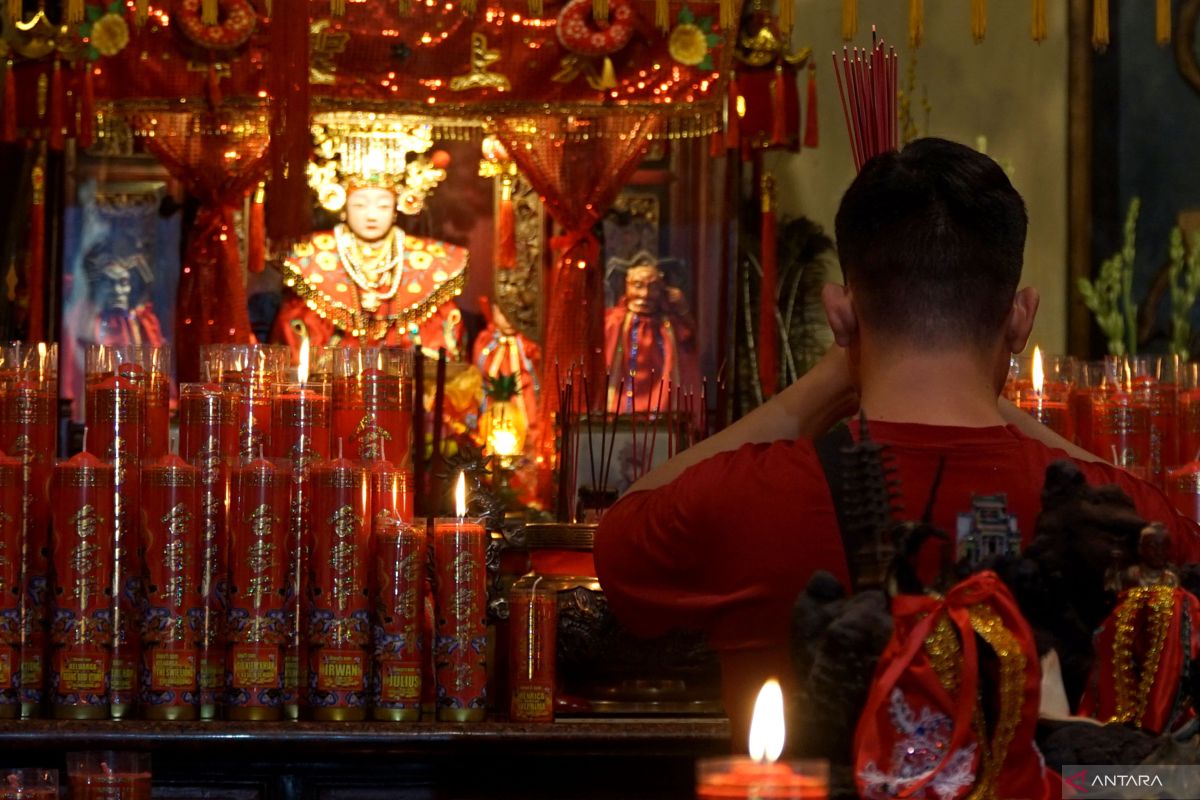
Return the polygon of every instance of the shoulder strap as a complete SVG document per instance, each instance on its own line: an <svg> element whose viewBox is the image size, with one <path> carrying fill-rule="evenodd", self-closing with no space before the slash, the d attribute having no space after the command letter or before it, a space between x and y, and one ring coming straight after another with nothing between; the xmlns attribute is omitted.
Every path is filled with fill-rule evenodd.
<svg viewBox="0 0 1200 800"><path fill-rule="evenodd" d="M854 555L862 546L859 533L853 525L849 524L848 514L850 499L847 495L845 478L845 451L853 445L854 441L848 426L844 423L840 423L828 432L814 440L814 446L817 457L825 476L830 492L852 585L857 585L857 564Z"/></svg>

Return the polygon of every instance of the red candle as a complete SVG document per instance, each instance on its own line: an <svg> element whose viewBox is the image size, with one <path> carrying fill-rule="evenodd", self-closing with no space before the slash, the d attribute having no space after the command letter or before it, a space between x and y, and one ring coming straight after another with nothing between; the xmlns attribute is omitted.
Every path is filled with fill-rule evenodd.
<svg viewBox="0 0 1200 800"><path fill-rule="evenodd" d="M199 471L176 455L168 455L142 466L142 546L146 568L146 601L142 629L144 647L140 699L148 719L185 720L196 718L198 701L198 666L197 635L202 617L203 600L200 590L201 554L197 521L199 514Z"/></svg>
<svg viewBox="0 0 1200 800"><path fill-rule="evenodd" d="M137 613L140 603L142 566L138 557L137 532L139 501L138 470L142 440L143 392L138 383L123 375L90 372L86 388L86 401L89 445L114 467L114 508L115 564L113 576L113 613L114 635L110 670L110 699L114 718L122 718L130 714L136 700L136 673L140 663ZM100 346L96 359L108 352ZM123 364L119 368L127 372L134 369ZM93 350L89 348L89 360L93 357Z"/></svg>
<svg viewBox="0 0 1200 800"><path fill-rule="evenodd" d="M1075 432L1075 443L1086 450L1095 453L1091 433L1091 409L1092 399L1090 387L1076 385L1072 387L1069 400L1070 413L1073 419Z"/></svg>
<svg viewBox="0 0 1200 800"><path fill-rule="evenodd" d="M286 510L289 475L265 459L258 459L234 470L233 497L230 510L231 572L227 634L230 645L226 670L229 677L227 698L228 716L232 719L267 720L280 718L282 699L282 646L285 640L284 595L286 588L286 551L287 547Z"/></svg>
<svg viewBox="0 0 1200 800"><path fill-rule="evenodd" d="M286 600L287 638L284 675L284 716L298 719L300 703L300 665L306 661L307 650L303 633L302 599L305 594L305 578L308 568L310 494L309 479L310 467L318 459L328 459L330 447L330 400L324 383L306 383L308 367L308 347L302 347L299 383L278 385L273 402L271 442L274 456L288 461L292 475L289 506L288 586Z"/></svg>
<svg viewBox="0 0 1200 800"><path fill-rule="evenodd" d="M142 458L146 460L157 458L167 454L169 447L170 390L170 347L165 346L137 348L138 363L122 363L118 369L119 374L129 378L139 384L143 393L143 438L141 448Z"/></svg>
<svg viewBox="0 0 1200 800"><path fill-rule="evenodd" d="M237 442L230 399L218 384L183 384L180 389L180 449L182 457L199 470L200 591L202 608L197 636L198 648L199 716L202 720L215 718L218 698L222 695L225 682L224 621L228 588L229 551L226 527L226 507L229 468L236 458Z"/></svg>
<svg viewBox="0 0 1200 800"><path fill-rule="evenodd" d="M1134 395L1138 402L1149 408L1150 422L1150 457L1149 470L1151 477L1157 484L1162 485L1167 470L1179 464L1178 390L1174 383L1163 382L1148 376L1140 376L1134 379Z"/></svg>
<svg viewBox="0 0 1200 800"><path fill-rule="evenodd" d="M828 796L828 765L823 761L758 763L747 757L731 757L719 759L705 759L698 762L696 800L826 800Z"/></svg>
<svg viewBox="0 0 1200 800"><path fill-rule="evenodd" d="M313 543L309 595L309 703L316 719L344 721L365 719L369 670L367 655L370 631L370 614L367 571L370 548L370 521L369 494L366 471L347 459L338 459L314 468L312 472L313 500Z"/></svg>
<svg viewBox="0 0 1200 800"><path fill-rule="evenodd" d="M0 800L58 800L58 771L53 769L26 768L0 770Z"/></svg>
<svg viewBox="0 0 1200 800"><path fill-rule="evenodd" d="M1166 477L1165 490L1168 498L1177 511L1196 522L1200 523L1200 461L1192 461L1168 472Z"/></svg>
<svg viewBox="0 0 1200 800"><path fill-rule="evenodd" d="M375 512L373 535L376 571L373 594L375 598L373 624L374 637L373 716L377 720L411 721L420 720L423 658L421 626L427 557L425 525L412 525L385 508Z"/></svg>
<svg viewBox="0 0 1200 800"><path fill-rule="evenodd" d="M1017 406L1041 423L1069 441L1074 438L1073 417L1068 408L1071 386L1069 382L1058 378L1064 373L1062 359L1051 357L1052 375L1048 381L1040 348L1035 346L1030 362L1031 368L1027 376L1010 377L1008 385Z"/></svg>
<svg viewBox="0 0 1200 800"><path fill-rule="evenodd" d="M1107 390L1094 390L1092 396L1091 434L1094 452L1102 457L1140 477L1147 478L1150 462L1150 411L1149 406L1136 400L1132 394L1121 389L1108 388Z"/></svg>
<svg viewBox="0 0 1200 800"><path fill-rule="evenodd" d="M243 463L271 452L269 442L272 409L272 392L283 377L287 352L285 347L266 345L218 345L204 352L209 379L221 383L230 392L233 399L234 422L238 440L238 454Z"/></svg>
<svg viewBox="0 0 1200 800"><path fill-rule="evenodd" d="M70 800L150 800L152 781L150 755L146 753L130 752L96 751L97 752L67 753L67 767Z"/></svg>
<svg viewBox="0 0 1200 800"><path fill-rule="evenodd" d="M482 524L466 518L465 477L460 473L456 494L458 517L436 519L433 538L435 595L435 633L434 656L438 703L437 718L444 721L482 721L486 717L487 695L487 623L486 551L488 536Z"/></svg>
<svg viewBox="0 0 1200 800"><path fill-rule="evenodd" d="M343 348L335 353L333 394L334 410L334 438L344 440L352 458L367 461L389 459L402 467L410 465L412 433L412 353L407 349L395 347L376 348Z"/></svg>
<svg viewBox="0 0 1200 800"><path fill-rule="evenodd" d="M1183 462L1200 459L1200 388L1191 388L1178 393L1180 434L1179 460Z"/></svg>
<svg viewBox="0 0 1200 800"><path fill-rule="evenodd" d="M525 722L553 722L554 716L556 670L557 592L538 586L543 578L531 575L521 578L510 590L510 645L509 649L510 719Z"/></svg>
<svg viewBox="0 0 1200 800"><path fill-rule="evenodd" d="M0 456L0 719L18 718L20 710L20 697L19 664L21 637L20 613L21 577L21 546L23 519L23 459Z"/></svg>
<svg viewBox="0 0 1200 800"><path fill-rule="evenodd" d="M33 345L10 343L0 348L0 363L4 367L0 384L3 398L0 402L0 450L23 461L22 482L22 502L25 510L22 525L21 571L24 575L24 588L19 594L20 646L13 669L20 673L21 714L26 717L35 715L44 698L44 662L46 651L46 630L48 603L50 508L47 492L56 451L57 411L57 345L40 343Z"/></svg>
<svg viewBox="0 0 1200 800"><path fill-rule="evenodd" d="M370 491L370 506L374 515L385 511L393 517L409 523L414 519L413 477L410 469L398 469L389 461L377 461L372 464L369 471Z"/></svg>
<svg viewBox="0 0 1200 800"><path fill-rule="evenodd" d="M114 561L114 467L85 451L54 467L52 490L55 497L53 547L55 614L51 628L54 714L59 718L104 718L109 715L110 695L106 684L110 670L110 651L113 635L110 594Z"/></svg>

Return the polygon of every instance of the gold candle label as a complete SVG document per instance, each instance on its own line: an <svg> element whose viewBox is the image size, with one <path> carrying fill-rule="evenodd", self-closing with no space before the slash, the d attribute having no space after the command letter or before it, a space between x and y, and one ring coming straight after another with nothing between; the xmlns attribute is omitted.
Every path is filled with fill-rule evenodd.
<svg viewBox="0 0 1200 800"><path fill-rule="evenodd" d="M134 687L134 681L135 671L133 663L130 660L123 658L113 660L111 668L111 675L110 682L111 690L115 692L122 691L132 691Z"/></svg>
<svg viewBox="0 0 1200 800"><path fill-rule="evenodd" d="M322 651L318 656L317 685L318 690L335 692L361 690L364 685L364 670L365 653L350 651Z"/></svg>
<svg viewBox="0 0 1200 800"><path fill-rule="evenodd" d="M554 694L553 687L534 685L523 685L512 689L511 715L514 720L539 720L553 717L553 710Z"/></svg>
<svg viewBox="0 0 1200 800"><path fill-rule="evenodd" d="M279 674L278 653L273 651L255 649L235 651L233 669L233 681L236 686L243 687L266 686L271 687L277 685Z"/></svg>
<svg viewBox="0 0 1200 800"><path fill-rule="evenodd" d="M224 680L222 660L217 657L211 656L202 661L199 670L199 683L201 689L210 690L223 687Z"/></svg>
<svg viewBox="0 0 1200 800"><path fill-rule="evenodd" d="M380 700L386 703L414 703L420 700L421 690L421 669L419 665L387 660L380 662L379 666L381 687Z"/></svg>
<svg viewBox="0 0 1200 800"><path fill-rule="evenodd" d="M23 686L40 686L43 679L43 660L41 654L30 654L26 653L21 663L21 680Z"/></svg>
<svg viewBox="0 0 1200 800"><path fill-rule="evenodd" d="M157 692L196 688L197 683L196 662L196 654L168 651L156 651L152 655L151 678L151 690Z"/></svg>
<svg viewBox="0 0 1200 800"><path fill-rule="evenodd" d="M284 659L284 685L290 687L299 687L299 657L295 654L287 654Z"/></svg>
<svg viewBox="0 0 1200 800"><path fill-rule="evenodd" d="M0 645L0 690L6 689L11 685L13 674L13 669L14 653L11 647Z"/></svg>
<svg viewBox="0 0 1200 800"><path fill-rule="evenodd" d="M105 657L100 651L79 651L60 655L58 662L58 691L59 695L74 694L103 694L105 687Z"/></svg>

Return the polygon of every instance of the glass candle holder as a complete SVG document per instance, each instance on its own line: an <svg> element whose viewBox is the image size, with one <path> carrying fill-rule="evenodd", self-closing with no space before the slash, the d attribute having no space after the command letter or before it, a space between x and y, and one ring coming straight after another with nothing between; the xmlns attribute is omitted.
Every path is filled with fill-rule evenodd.
<svg viewBox="0 0 1200 800"><path fill-rule="evenodd" d="M150 753L115 751L91 751L67 753L67 771L70 800L150 800L152 778Z"/></svg>
<svg viewBox="0 0 1200 800"><path fill-rule="evenodd" d="M1073 363L1069 357L1051 355L1042 357L1042 386L1037 385L1033 367L1033 356L1020 356L1012 359L1006 396L1023 411L1064 438L1074 441L1075 435L1074 418L1070 411L1070 402L1073 383Z"/></svg>
<svg viewBox="0 0 1200 800"><path fill-rule="evenodd" d="M1151 449L1150 416L1151 411L1147 399L1134 393L1133 370L1131 362L1126 358L1109 356L1104 363L1104 374L1100 384L1091 391L1091 435L1094 453L1141 478L1149 477Z"/></svg>
<svg viewBox="0 0 1200 800"><path fill-rule="evenodd" d="M56 344L11 342L0 345L0 451L22 460L22 502L26 513L21 521L23 538L27 545L19 551L19 567L24 579L18 593L19 642L12 669L19 674L21 717L35 716L44 701L44 667L47 655L47 626L49 569L50 501L46 488L50 479L57 450L58 353Z"/></svg>
<svg viewBox="0 0 1200 800"><path fill-rule="evenodd" d="M334 441L343 440L347 457L362 461L388 460L402 468L410 466L412 442L412 405L413 357L409 348L389 347L346 347L335 350L333 362Z"/></svg>
<svg viewBox="0 0 1200 800"><path fill-rule="evenodd" d="M699 759L696 769L697 783L696 800L827 800L829 793L829 766L826 760L783 761L760 763L745 756Z"/></svg>
<svg viewBox="0 0 1200 800"><path fill-rule="evenodd" d="M16 719L20 713L20 670L21 634L20 617L22 528L24 523L23 484L23 460L15 457L0 457L0 719Z"/></svg>
<svg viewBox="0 0 1200 800"><path fill-rule="evenodd" d="M1149 409L1150 439L1149 476L1157 485L1163 485L1167 470L1179 465L1179 421L1178 380L1182 365L1178 356L1164 355L1160 356L1136 356L1128 359L1132 376L1132 390L1137 401Z"/></svg>
<svg viewBox="0 0 1200 800"><path fill-rule="evenodd" d="M141 348L141 360L144 404L142 458L146 460L163 457L170 450L170 402L172 369L171 364L171 350L168 345Z"/></svg>
<svg viewBox="0 0 1200 800"><path fill-rule="evenodd" d="M524 722L553 722L554 716L556 673L556 637L558 621L557 591L544 584L543 576L531 574L522 577L510 588L509 603L510 642L509 647L510 720Z"/></svg>
<svg viewBox="0 0 1200 800"><path fill-rule="evenodd" d="M373 584L373 640L374 650L372 683L373 717L378 720L397 721L418 721L421 714L422 675L425 652L422 646L421 628L427 558L425 523L412 524L385 508L375 512L372 539L375 569Z"/></svg>
<svg viewBox="0 0 1200 800"><path fill-rule="evenodd" d="M265 456L271 452L270 441L272 414L272 396L276 385L282 382L286 374L289 352L286 346L222 344L209 346L201 350L202 365L208 381L220 384L229 393L233 412L233 423L236 433L238 458L243 463Z"/></svg>
<svg viewBox="0 0 1200 800"><path fill-rule="evenodd" d="M0 769L0 800L58 800L58 771L53 769L35 768Z"/></svg>

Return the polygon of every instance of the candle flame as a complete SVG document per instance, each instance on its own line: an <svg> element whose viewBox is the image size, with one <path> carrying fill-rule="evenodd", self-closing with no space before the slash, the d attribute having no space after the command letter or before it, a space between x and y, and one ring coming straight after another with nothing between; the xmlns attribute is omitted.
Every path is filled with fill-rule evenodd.
<svg viewBox="0 0 1200 800"><path fill-rule="evenodd" d="M1032 386L1034 393L1042 393L1044 382L1044 375L1043 360L1039 346L1035 346L1032 358Z"/></svg>
<svg viewBox="0 0 1200 800"><path fill-rule="evenodd" d="M299 358L297 374L299 383L303 385L307 383L309 372L310 348L309 341L305 339L301 341L299 352Z"/></svg>
<svg viewBox="0 0 1200 800"><path fill-rule="evenodd" d="M460 472L455 491L456 513L459 518L466 517L466 499L465 472Z"/></svg>
<svg viewBox="0 0 1200 800"><path fill-rule="evenodd" d="M779 682L773 678L766 681L759 693L755 705L749 733L749 755L756 763L774 763L782 753L785 737L784 708L782 691Z"/></svg>

